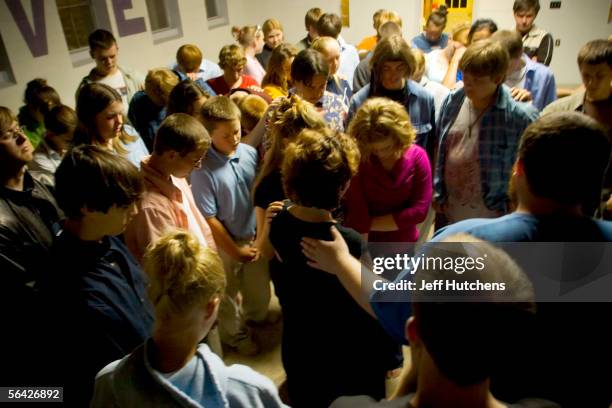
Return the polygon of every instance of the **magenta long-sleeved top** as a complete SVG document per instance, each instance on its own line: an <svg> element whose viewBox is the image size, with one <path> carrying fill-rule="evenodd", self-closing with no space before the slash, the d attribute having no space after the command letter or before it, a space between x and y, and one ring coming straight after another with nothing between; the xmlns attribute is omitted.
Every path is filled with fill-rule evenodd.
<svg viewBox="0 0 612 408"><path fill-rule="evenodd" d="M368 240L372 242L416 242L419 235L416 225L425 219L432 201L432 174L429 160L424 149L413 143L393 166L391 172L387 172L375 158L361 164L358 174L353 178L346 194L346 217L345 224L361 233L369 233ZM391 213L399 229L395 231L386 232L370 231L373 217L386 215Z"/></svg>

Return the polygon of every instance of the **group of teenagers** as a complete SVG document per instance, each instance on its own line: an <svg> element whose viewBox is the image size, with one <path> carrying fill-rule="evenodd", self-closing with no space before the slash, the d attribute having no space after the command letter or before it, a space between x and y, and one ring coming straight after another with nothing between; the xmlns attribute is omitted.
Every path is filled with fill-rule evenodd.
<svg viewBox="0 0 612 408"><path fill-rule="evenodd" d="M238 43L221 47L218 65L204 58L197 45L182 45L170 67L151 69L145 77L118 64L118 42L108 30L95 30L88 39L95 66L78 86L75 110L61 103L60 95L41 78L28 83L18 116L0 106L0 313L4 320L2 385L64 386L64 402L76 406L109 407L328 407L554 407L607 406L612 400L609 371L612 361L605 321L611 303L538 303L528 275L496 242L612 242L612 200L610 196L612 42L608 39L592 40L580 48L577 59L583 85L562 98L548 65L552 56L552 36L532 24L539 9L538 0L515 0L516 30L499 30L492 20L481 20L445 35L446 11L443 6L428 17L424 32L408 43L402 36L402 20L395 11L378 10L373 17L376 34L355 47L342 40L340 16L314 8L305 13L307 36L295 45L284 42L282 24L273 18L258 26L231 29ZM487 254L486 268L464 279L506 283L512 302L489 293L487 302L420 301L417 294L391 302L389 290L373 290L373 280L386 279L370 271L368 244L427 242L451 244L453 257ZM287 376L282 399L274 383L252 369L223 363L223 345L247 356L261 352L252 331L282 319L282 365ZM426 283L453 277L452 270L404 270L395 279ZM393 394L385 393L386 379L404 365ZM282 315L269 310L272 289L280 301ZM440 249L428 243L420 254L434 257ZM402 345L410 345L410 363L403 364Z"/></svg>

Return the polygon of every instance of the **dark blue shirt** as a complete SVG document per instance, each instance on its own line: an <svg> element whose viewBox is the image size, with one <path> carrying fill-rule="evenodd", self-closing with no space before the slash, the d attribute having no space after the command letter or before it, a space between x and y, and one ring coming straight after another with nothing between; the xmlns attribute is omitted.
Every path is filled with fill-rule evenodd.
<svg viewBox="0 0 612 408"><path fill-rule="evenodd" d="M67 388L74 387L71 391L65 390L67 395L72 395L78 400L89 400L96 373L107 364L126 355L150 337L153 323L153 309L147 298L145 276L125 245L116 237L105 238L100 242L86 242L63 230L56 239L51 250L51 265L41 287L41 293L50 313L48 321L55 328L48 336L57 341L51 366L55 370L61 369L65 374L60 380ZM58 379L59 373L54 372L53 379Z"/></svg>
<svg viewBox="0 0 612 408"><path fill-rule="evenodd" d="M156 132L164 119L166 115L166 109L157 105L148 97L144 91L138 91L133 97L129 105L128 118L144 142L149 152L153 151L153 144Z"/></svg>

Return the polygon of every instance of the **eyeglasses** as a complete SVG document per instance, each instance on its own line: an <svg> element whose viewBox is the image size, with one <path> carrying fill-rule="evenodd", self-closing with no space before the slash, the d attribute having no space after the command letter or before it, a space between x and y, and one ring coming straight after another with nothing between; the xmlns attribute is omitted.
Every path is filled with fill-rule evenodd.
<svg viewBox="0 0 612 408"><path fill-rule="evenodd" d="M4 132L0 138L2 139L0 140L16 140L20 137L24 137L26 136L25 132L26 128L25 126L16 126L16 127L9 129Z"/></svg>
<svg viewBox="0 0 612 408"><path fill-rule="evenodd" d="M199 167L201 166L203 161L205 157L204 156L198 159L199 160L194 160L193 162L193 166L195 167Z"/></svg>
<svg viewBox="0 0 612 408"><path fill-rule="evenodd" d="M201 167L201 166L203 162L206 158L207 157L207 153L206 153L201 156L201 157L196 160L193 160L191 161L194 167L198 168Z"/></svg>

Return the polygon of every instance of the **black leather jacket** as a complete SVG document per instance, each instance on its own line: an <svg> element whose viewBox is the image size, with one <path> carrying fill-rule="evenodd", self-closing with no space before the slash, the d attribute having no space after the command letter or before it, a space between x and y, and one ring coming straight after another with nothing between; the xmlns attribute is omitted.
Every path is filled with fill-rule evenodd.
<svg viewBox="0 0 612 408"><path fill-rule="evenodd" d="M49 189L26 172L24 179L24 191L15 191L0 185L0 289L3 293L15 295L15 291L31 290L39 272L46 263L49 249L53 241L53 225L61 219L63 215Z"/></svg>
<svg viewBox="0 0 612 408"><path fill-rule="evenodd" d="M18 384L50 384L44 376L43 364L41 358L42 353L37 352L42 337L46 336L47 329L43 329L41 324L46 321L42 314L46 306L39 301L34 286L40 274L49 263L49 250L53 241L52 225L60 219L62 215L51 192L41 183L35 180L26 171L23 191L16 191L0 186L0 320L7 329L0 338L0 359L2 367L0 371L0 384L16 382Z"/></svg>

